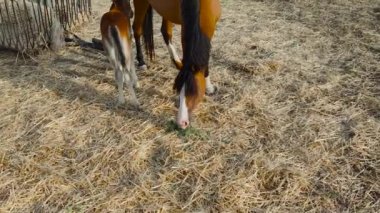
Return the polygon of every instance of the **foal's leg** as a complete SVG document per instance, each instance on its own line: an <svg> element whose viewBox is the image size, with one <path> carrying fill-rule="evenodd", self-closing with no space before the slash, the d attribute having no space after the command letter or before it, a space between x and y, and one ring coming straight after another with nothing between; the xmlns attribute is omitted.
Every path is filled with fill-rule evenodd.
<svg viewBox="0 0 380 213"><path fill-rule="evenodd" d="M118 64L115 67L115 78L117 86L118 92L118 104L120 104L120 105L125 103L125 99L123 91L123 85L124 79L122 67Z"/></svg>
<svg viewBox="0 0 380 213"><path fill-rule="evenodd" d="M138 63L138 69L143 69L143 70L147 69L147 67L145 63L142 50L141 39L140 39L143 33L143 25L145 17L146 14L149 7L149 4L147 0L134 0L135 12L135 16L133 24L133 33L135 41L136 47L137 56L136 56Z"/></svg>
<svg viewBox="0 0 380 213"><path fill-rule="evenodd" d="M111 64L114 69L115 79L118 92L118 104L124 104L125 102L125 98L123 92L123 86L124 78L121 65L118 61L115 50L112 46L112 41L111 41L108 40L103 42L104 49L105 49L108 55L108 58Z"/></svg>
<svg viewBox="0 0 380 213"><path fill-rule="evenodd" d="M139 81L138 83L138 78L136 74L136 71L133 59L133 53L132 55L131 53L130 64L130 70L129 68L131 75L131 79L133 83L133 85L135 88L139 88L140 86ZM132 53L132 49L131 52Z"/></svg>
<svg viewBox="0 0 380 213"><path fill-rule="evenodd" d="M132 106L138 107L140 104L137 99L133 85L134 85L132 73L129 73L125 72L124 75L125 73L124 77L125 75L126 84L130 93L131 97L131 105L134 105Z"/></svg>
<svg viewBox="0 0 380 213"><path fill-rule="evenodd" d="M172 45L173 26L174 24L167 20L163 19L162 21L161 32L168 49L170 56L178 70L182 68L182 63L173 44Z"/></svg>
<svg viewBox="0 0 380 213"><path fill-rule="evenodd" d="M127 66L124 73L124 83L125 83L127 87L129 75L130 75L132 84L133 83L134 88L139 88L140 84L139 86L138 78L136 74L136 72L134 60L134 55L132 47L132 44L130 44L129 40L125 40L124 44L124 48L129 54L128 56L127 54L126 66ZM129 42L129 46L128 44Z"/></svg>

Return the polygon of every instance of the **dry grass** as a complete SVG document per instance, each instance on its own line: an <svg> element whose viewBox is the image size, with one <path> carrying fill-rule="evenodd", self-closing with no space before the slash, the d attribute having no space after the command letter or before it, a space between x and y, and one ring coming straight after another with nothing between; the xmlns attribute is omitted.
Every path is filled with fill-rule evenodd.
<svg viewBox="0 0 380 213"><path fill-rule="evenodd" d="M150 64L149 71L138 73L143 87L138 90L138 97L143 106L140 112L129 107L115 108L116 94L112 72L103 54L68 46L58 54L48 53L41 55L34 61L19 61L15 66L15 55L1 52L0 92L0 212L23 212L27 211L46 212L78 212L135 210L173 212L192 211L293 212L376 212L380 207L380 86L379 61L380 39L379 30L380 4L374 0L349 1L343 0L310 2L292 0L286 1L222 0L223 16L214 40L211 67L212 78L219 88L218 93L206 99L195 115L192 128L184 132L178 131L173 125L175 96L171 88L176 71L170 61L156 23L157 60ZM94 1L95 19L76 32L86 38L99 37L98 26L100 14L108 8L108 1ZM180 40L176 37L177 48Z"/></svg>

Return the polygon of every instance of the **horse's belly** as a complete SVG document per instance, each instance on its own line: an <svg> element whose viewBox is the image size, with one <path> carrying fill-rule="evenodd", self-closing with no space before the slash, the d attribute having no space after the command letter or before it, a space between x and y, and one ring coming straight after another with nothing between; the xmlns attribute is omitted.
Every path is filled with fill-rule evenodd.
<svg viewBox="0 0 380 213"><path fill-rule="evenodd" d="M182 22L180 4L180 0L148 0L151 5L153 8L155 10L165 19L169 21L177 24L181 24Z"/></svg>

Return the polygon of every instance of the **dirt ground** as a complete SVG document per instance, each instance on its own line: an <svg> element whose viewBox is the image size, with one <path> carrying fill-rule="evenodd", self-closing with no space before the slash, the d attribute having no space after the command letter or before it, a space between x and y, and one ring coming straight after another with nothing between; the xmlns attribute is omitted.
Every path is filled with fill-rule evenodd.
<svg viewBox="0 0 380 213"><path fill-rule="evenodd" d="M176 96L171 87L177 72L170 60L159 30L161 20L155 15L156 60L149 63L149 70L137 73L142 87L136 91L143 110L137 111L129 106L117 107L113 72L104 55L96 51L70 46L58 53L47 52L28 60L9 52L0 52L0 212L95 212L113 211L210 212L377 212L380 208L380 4L377 0L330 0L312 1L284 0L221 0L223 13L214 39L210 67L211 78L218 87L217 93L207 97L195 113L192 127L187 131L179 131L173 126ZM73 31L86 40L99 36L99 18L109 8L109 1L93 0L93 20ZM179 51L179 26L175 32L175 43Z"/></svg>

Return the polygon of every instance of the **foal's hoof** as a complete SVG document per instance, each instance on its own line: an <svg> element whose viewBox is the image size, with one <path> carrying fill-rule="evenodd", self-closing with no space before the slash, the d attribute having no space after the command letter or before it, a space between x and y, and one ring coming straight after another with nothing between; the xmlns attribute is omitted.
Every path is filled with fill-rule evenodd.
<svg viewBox="0 0 380 213"><path fill-rule="evenodd" d="M147 66L145 64L143 65L138 66L138 70L144 71L147 70Z"/></svg>
<svg viewBox="0 0 380 213"><path fill-rule="evenodd" d="M213 85L206 88L206 93L207 95L211 95L215 94L216 90L217 92L217 87Z"/></svg>
<svg viewBox="0 0 380 213"><path fill-rule="evenodd" d="M142 109L140 103L137 101L132 101L131 100L130 105L133 109L138 111Z"/></svg>
<svg viewBox="0 0 380 213"><path fill-rule="evenodd" d="M117 105L117 106L121 106L125 104L125 99L123 98L118 98Z"/></svg>
<svg viewBox="0 0 380 213"><path fill-rule="evenodd" d="M114 106L115 109L125 109L126 105L126 103L124 102L120 102L118 100Z"/></svg>

